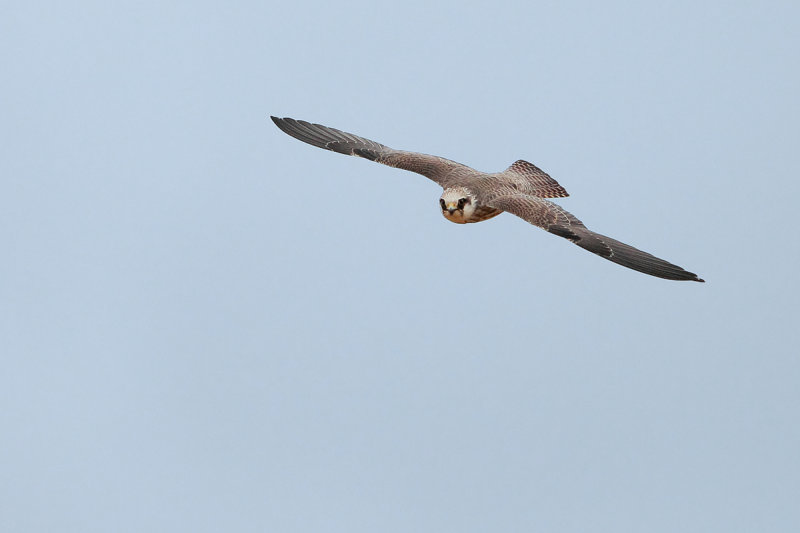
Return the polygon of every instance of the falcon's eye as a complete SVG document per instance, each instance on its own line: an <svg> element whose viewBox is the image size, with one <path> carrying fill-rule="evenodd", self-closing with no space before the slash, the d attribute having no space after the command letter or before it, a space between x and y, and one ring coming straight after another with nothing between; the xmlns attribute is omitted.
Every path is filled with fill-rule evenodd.
<svg viewBox="0 0 800 533"><path fill-rule="evenodd" d="M466 200L466 198L462 198L458 200L458 208L461 209L464 207Z"/></svg>
<svg viewBox="0 0 800 533"><path fill-rule="evenodd" d="M440 199L440 204L442 209L445 210L446 208L446 204L444 200L442 199Z"/></svg>

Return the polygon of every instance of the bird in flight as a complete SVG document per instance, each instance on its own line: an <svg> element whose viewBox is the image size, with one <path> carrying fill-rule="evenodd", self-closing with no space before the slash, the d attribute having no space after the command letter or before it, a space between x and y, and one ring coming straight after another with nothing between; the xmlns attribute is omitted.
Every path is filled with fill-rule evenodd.
<svg viewBox="0 0 800 533"><path fill-rule="evenodd" d="M273 122L285 133L311 145L347 155L355 156L420 174L439 184L444 189L439 201L442 213L449 221L460 224L479 222L507 212L560 237L566 238L582 248L620 265L650 275L666 279L704 282L697 275L671 263L616 240L589 230L581 221L558 205L545 199L567 197L568 193L559 183L533 164L519 159L507 169L497 173L483 173L467 166L441 157L407 151L396 150L374 141L332 128L300 120L272 117Z"/></svg>

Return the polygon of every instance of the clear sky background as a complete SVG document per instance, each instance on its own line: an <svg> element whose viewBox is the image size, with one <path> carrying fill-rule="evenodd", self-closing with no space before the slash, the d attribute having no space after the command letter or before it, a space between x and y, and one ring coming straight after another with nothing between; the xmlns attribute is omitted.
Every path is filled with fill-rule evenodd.
<svg viewBox="0 0 800 533"><path fill-rule="evenodd" d="M0 16L0 242L4 251L0 267L0 530L7 532L288 532L685 532L800 531L800 343L798 196L800 11L797 2L232 2L9 2ZM509 215L466 227L449 223L438 212L439 187L420 176L314 148L284 135L267 117L272 114L319 122L399 148L438 154L488 172L504 169L517 158L535 162L573 195L558 202L592 228L697 272L707 283L669 282L622 268Z"/></svg>

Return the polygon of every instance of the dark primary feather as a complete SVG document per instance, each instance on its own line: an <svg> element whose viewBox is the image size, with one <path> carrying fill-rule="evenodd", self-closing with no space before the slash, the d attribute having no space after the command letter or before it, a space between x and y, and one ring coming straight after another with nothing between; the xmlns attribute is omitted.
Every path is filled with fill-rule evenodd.
<svg viewBox="0 0 800 533"><path fill-rule="evenodd" d="M671 263L609 237L585 229L583 234L579 233L580 239L575 244L622 266L648 274L670 280L683 280L703 282L697 275Z"/></svg>
<svg viewBox="0 0 800 533"><path fill-rule="evenodd" d="M373 160L377 158L380 153L389 149L382 144L335 129L304 121L287 118L282 119L275 117L271 117L274 123L287 134L311 145L348 155L359 155L355 150L361 151L363 157Z"/></svg>
<svg viewBox="0 0 800 533"><path fill-rule="evenodd" d="M576 217L559 206L548 201L525 195L518 194L511 196L504 196L492 199L488 205L511 213L558 236L568 239L577 245L606 259L631 269L661 278L673 280L687 280L703 282L697 275L662 259L606 236L591 231Z"/></svg>

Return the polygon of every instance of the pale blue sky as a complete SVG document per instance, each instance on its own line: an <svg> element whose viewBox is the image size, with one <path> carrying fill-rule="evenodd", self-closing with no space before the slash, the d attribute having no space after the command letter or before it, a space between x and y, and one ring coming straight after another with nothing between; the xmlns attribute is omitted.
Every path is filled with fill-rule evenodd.
<svg viewBox="0 0 800 533"><path fill-rule="evenodd" d="M537 2L503 3L193 2L11 2L5 2L0 19L0 239L6 254L0 265L0 530L11 532L309 531L362 532L680 532L800 531L800 364L798 357L800 239L797 235L800 12L797 2ZM558 202L597 230L696 271L708 284L668 282L616 266L507 214L474 226L451 225L438 212L439 187L419 176L310 147L281 133L267 116L292 116L344 129L397 148L433 153L491 172L524 158L544 168L573 195Z"/></svg>

